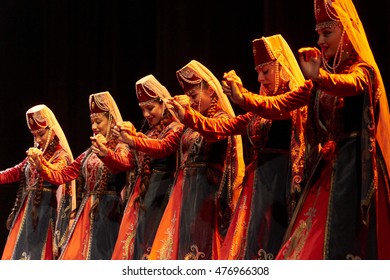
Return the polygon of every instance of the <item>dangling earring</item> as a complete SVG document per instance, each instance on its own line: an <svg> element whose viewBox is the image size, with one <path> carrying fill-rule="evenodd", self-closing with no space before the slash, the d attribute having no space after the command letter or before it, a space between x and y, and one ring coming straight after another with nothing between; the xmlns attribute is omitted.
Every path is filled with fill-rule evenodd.
<svg viewBox="0 0 390 280"><path fill-rule="evenodd" d="M200 96L198 106L198 112L200 112L201 106L201 100L203 92L203 82L201 82L200 87Z"/></svg>
<svg viewBox="0 0 390 280"><path fill-rule="evenodd" d="M275 82L273 94L271 95L276 95L277 92L279 88L280 77L279 64L278 62L275 62L275 78L274 82Z"/></svg>
<svg viewBox="0 0 390 280"><path fill-rule="evenodd" d="M349 43L348 41L344 43L343 51L344 57L349 57L350 55L351 48L350 41Z"/></svg>
<svg viewBox="0 0 390 280"><path fill-rule="evenodd" d="M49 128L48 136L46 141L44 149L43 148L42 153L46 153L45 152L48 146L51 141L50 140L52 134L52 130L53 129Z"/></svg>
<svg viewBox="0 0 390 280"><path fill-rule="evenodd" d="M51 147L55 145L54 137L50 142L48 146L49 147Z"/></svg>
<svg viewBox="0 0 390 280"><path fill-rule="evenodd" d="M108 122L107 127L106 140L108 141L111 134L111 129L112 117L111 113L108 112Z"/></svg>
<svg viewBox="0 0 390 280"><path fill-rule="evenodd" d="M337 68L340 64L342 60L344 51L343 49L344 47L344 39L345 29L343 29L342 32L338 47L333 61L333 66L330 66L326 60L324 55L322 55L322 60L325 70L330 73L336 73L336 70Z"/></svg>

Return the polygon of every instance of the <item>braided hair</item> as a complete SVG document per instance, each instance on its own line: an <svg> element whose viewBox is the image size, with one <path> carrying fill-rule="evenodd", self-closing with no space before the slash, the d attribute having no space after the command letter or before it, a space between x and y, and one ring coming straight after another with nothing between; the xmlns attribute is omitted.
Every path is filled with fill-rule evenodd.
<svg viewBox="0 0 390 280"><path fill-rule="evenodd" d="M134 205L139 205L143 209L142 201L144 198L146 193L149 186L151 173L151 156L148 154L144 154L143 160L142 162L140 174L141 178L140 192L138 197L134 200ZM167 110L165 110L159 124L155 125L152 129L152 133L148 136L152 139L158 139L160 135L165 129L172 121L172 117L171 113ZM160 104L162 104L161 98L160 100L159 98L155 100Z"/></svg>
<svg viewBox="0 0 390 280"><path fill-rule="evenodd" d="M10 229L16 213L19 209L21 205L22 200L21 199L23 194L23 190L26 183L25 170L27 166L27 161L22 168L22 175L17 193L15 202L10 214L7 220L6 225L8 230ZM43 181L44 181L42 177L38 175L38 184L34 194L32 210L31 211L33 230L35 231L39 222L38 209L41 203L43 187ZM48 162L52 157L56 151L59 144L59 138L55 135L53 139L49 144L43 156Z"/></svg>
<svg viewBox="0 0 390 280"><path fill-rule="evenodd" d="M100 201L106 189L111 172L109 170L106 166L107 165L103 165L103 170L98 185L95 185L94 190L96 197L96 198L90 209L90 217L96 216L95 215L98 207L100 203ZM119 142L115 139L110 139L106 145L108 149L114 150L118 143Z"/></svg>
<svg viewBox="0 0 390 280"><path fill-rule="evenodd" d="M76 184L76 206L70 214L70 218L74 218L81 204L81 202L83 198L83 188L85 183L85 179L82 173L82 169L80 168L78 177L77 177L75 182ZM83 166L87 158L92 151L92 148L90 148L85 152L86 154L81 163L81 166Z"/></svg>
<svg viewBox="0 0 390 280"><path fill-rule="evenodd" d="M26 182L25 174L25 170L27 166L27 162L23 165L22 170L22 175L19 186L18 188L15 202L10 214L9 215L6 222L6 226L9 231L11 227L15 217L16 212L19 210L23 193L23 189Z"/></svg>
<svg viewBox="0 0 390 280"><path fill-rule="evenodd" d="M218 97L216 93L214 93L211 98L211 102L209 107L207 111L205 116L209 118L213 118L216 113L221 109L221 107L218 102ZM202 85L201 85L203 89L208 89L210 86L207 82L203 81L202 80ZM206 147L207 144L208 146L208 142L206 140L203 145Z"/></svg>
<svg viewBox="0 0 390 280"><path fill-rule="evenodd" d="M103 169L99 180L97 186L96 184L93 190L96 196L96 198L90 209L90 217L96 217L97 209L100 203L100 201L106 189L110 175L111 174L108 168L103 163ZM71 218L74 218L75 214L77 213L83 199L84 195L84 186L86 181L83 175L83 170L84 169L80 168L78 177L76 179L76 205L75 209L71 213ZM109 139L106 145L108 149L114 150L118 143L119 143L117 139ZM92 148L90 146L86 152L85 151L85 156L82 161L80 166L84 166L85 162L89 157L92 152ZM109 117L109 113L106 112L105 114L108 119Z"/></svg>

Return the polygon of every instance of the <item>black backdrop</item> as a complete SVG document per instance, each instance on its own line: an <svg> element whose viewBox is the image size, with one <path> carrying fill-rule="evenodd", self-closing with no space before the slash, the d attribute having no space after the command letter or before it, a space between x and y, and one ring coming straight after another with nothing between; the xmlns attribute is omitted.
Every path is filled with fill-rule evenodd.
<svg viewBox="0 0 390 280"><path fill-rule="evenodd" d="M314 29L313 0L243 0L237 1L201 0L194 1L172 0L137 1L133 0L64 0L10 1L0 0L0 90L1 94L0 127L0 170L13 166L23 160L27 148L32 145L33 139L26 126L25 111L36 104L44 103L53 110L67 137L75 157L88 147L91 133L88 104L88 96L93 93L109 90L117 102L124 119L132 121L139 128L142 116L137 104L134 89L135 81L148 74L153 74L174 95L181 92L176 80L175 71L193 59L203 62L217 77L222 77L224 72L233 69L240 75L246 87L253 91L258 89L257 76L253 66L251 43L252 39L281 33L295 52L301 47L316 44L317 37ZM390 35L390 22L385 20L389 15L389 1L373 0L369 1L355 0L355 4L363 23L386 86L390 91ZM3 248L8 232L5 227L5 221L14 203L17 184L0 184L0 253Z"/></svg>

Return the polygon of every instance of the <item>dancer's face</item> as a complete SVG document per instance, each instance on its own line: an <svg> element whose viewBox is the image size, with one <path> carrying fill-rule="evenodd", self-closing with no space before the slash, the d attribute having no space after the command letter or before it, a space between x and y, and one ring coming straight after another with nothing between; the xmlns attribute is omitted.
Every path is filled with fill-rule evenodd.
<svg viewBox="0 0 390 280"><path fill-rule="evenodd" d="M34 142L38 144L38 148L39 148L43 149L48 141L51 141L54 136L53 134L51 137L51 139L49 139L50 133L49 134L50 129L48 128L44 128L40 129L31 131L32 134L34 138Z"/></svg>
<svg viewBox="0 0 390 280"><path fill-rule="evenodd" d="M144 117L148 121L149 125L154 126L158 124L161 120L163 116L164 110L164 106L162 102L158 101L153 101L153 102L140 106L141 109Z"/></svg>
<svg viewBox="0 0 390 280"><path fill-rule="evenodd" d="M274 92L275 88L275 74L276 66L275 62L271 62L262 66L257 66L256 70L258 74L258 82L261 83L264 88L269 92Z"/></svg>
<svg viewBox="0 0 390 280"><path fill-rule="evenodd" d="M208 110L211 105L212 99L212 97L214 93L213 89L209 86L204 84L200 84L200 85L184 93L190 98L190 103L192 108L198 111L203 114Z"/></svg>
<svg viewBox="0 0 390 280"><path fill-rule="evenodd" d="M336 54L340 44L340 42L342 35L342 28L337 25L333 25L335 26L325 27L317 30L317 32L319 36L318 38L318 42L317 42L321 49L322 54L327 60L334 57Z"/></svg>
<svg viewBox="0 0 390 280"><path fill-rule="evenodd" d="M109 130L109 121L108 117L106 113L97 113L99 114L95 114L91 115L91 127L94 134L95 135L99 134L99 133L105 136Z"/></svg>

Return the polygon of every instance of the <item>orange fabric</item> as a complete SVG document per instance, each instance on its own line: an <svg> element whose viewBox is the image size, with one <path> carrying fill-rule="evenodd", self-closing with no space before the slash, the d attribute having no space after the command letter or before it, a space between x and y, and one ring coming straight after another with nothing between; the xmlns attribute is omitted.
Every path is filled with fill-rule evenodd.
<svg viewBox="0 0 390 280"><path fill-rule="evenodd" d="M76 260L82 260L89 259L87 255L89 251L90 229L91 227L89 214L91 206L91 201L92 200L88 199L84 208L81 215L77 221L78 226L74 230L70 239L59 259Z"/></svg>
<svg viewBox="0 0 390 280"><path fill-rule="evenodd" d="M135 199L139 196L140 190L140 186L141 180L138 180L133 193L128 203L122 218L122 220L119 231L118 236L111 259L116 260L126 260L133 259L134 253L134 241L137 228L139 209L138 207L134 207L134 203Z"/></svg>
<svg viewBox="0 0 390 280"><path fill-rule="evenodd" d="M245 254L244 247L245 249L249 221L251 214L251 206L253 190L252 184L253 180L255 164L253 164L247 167L246 180L250 184L246 183L242 191L241 196L233 216L232 220L220 251L219 259L226 260L224 259L233 260L243 259Z"/></svg>
<svg viewBox="0 0 390 280"><path fill-rule="evenodd" d="M53 252L53 239L52 230L50 229L54 228L54 224L53 226L51 222L48 228L47 237L45 244L45 249L43 253L42 259L47 260L52 260L54 259Z"/></svg>
<svg viewBox="0 0 390 280"><path fill-rule="evenodd" d="M274 96L266 96L249 93L247 94L243 94L244 99L244 103L241 107L248 112L252 112L264 118L273 119L281 119L285 118L289 116L291 111L295 110L308 104L310 100L311 92L313 85L311 80L307 80L304 85L300 86L295 90L287 92L286 93Z"/></svg>
<svg viewBox="0 0 390 280"><path fill-rule="evenodd" d="M225 239L221 235L218 230L216 230L214 231L214 235L213 237L214 241L212 245L213 246L212 251L212 259L215 260L220 259L221 251L221 249L223 245L223 239ZM217 228L218 226L217 219L215 219L215 227Z"/></svg>
<svg viewBox="0 0 390 280"><path fill-rule="evenodd" d="M164 213L157 231L155 237L151 250L149 257L149 259L154 260L160 259L169 260L176 260L178 256L179 235L180 215L182 199L182 185L176 183ZM183 177L182 169L177 178L178 182L181 182Z"/></svg>
<svg viewBox="0 0 390 280"><path fill-rule="evenodd" d="M10 260L12 257L13 252L18 236L25 213L26 204L26 200L25 200L22 208L19 213L8 237L3 251L2 260Z"/></svg>

